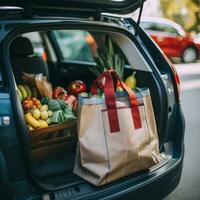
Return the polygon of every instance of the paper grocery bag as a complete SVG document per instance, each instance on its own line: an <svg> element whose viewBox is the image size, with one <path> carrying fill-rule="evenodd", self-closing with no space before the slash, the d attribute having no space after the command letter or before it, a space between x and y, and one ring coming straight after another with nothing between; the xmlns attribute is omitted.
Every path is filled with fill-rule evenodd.
<svg viewBox="0 0 200 200"><path fill-rule="evenodd" d="M136 94L124 84L120 80L116 73L112 70L103 73L92 85L92 91L96 90L95 86L101 78L105 78L105 87L104 85L105 98L95 97L88 98L80 97L79 102L78 138L78 143L76 152L76 156L74 168L74 173L93 184L97 186L103 185L141 170L148 169L160 161L158 138L154 115L149 90L147 89ZM126 92L123 92L119 94L115 93L113 81L114 79L120 81L121 85Z"/></svg>

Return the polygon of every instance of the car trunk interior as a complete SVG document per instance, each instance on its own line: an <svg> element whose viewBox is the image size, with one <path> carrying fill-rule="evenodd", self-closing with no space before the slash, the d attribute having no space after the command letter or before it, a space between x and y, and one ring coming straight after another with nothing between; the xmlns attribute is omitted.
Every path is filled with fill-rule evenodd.
<svg viewBox="0 0 200 200"><path fill-rule="evenodd" d="M43 139L38 139L37 134L33 136L32 140L27 142L29 147L26 151L30 151L31 159L31 170L37 183L44 189L49 190L53 190L66 187L79 186L86 182L74 174L73 171L74 160L77 143L77 134L76 123L60 130L57 130L47 134L45 133ZM148 87L150 90L155 115L159 138L165 133L162 132L163 126L163 109L161 89L149 64L143 57L137 46L129 37L124 34L115 32L98 30L88 30L99 46L99 35L107 35L118 45L125 56L127 61L124 71L124 79L130 75L136 70L137 87L141 88ZM87 62L64 60L58 61L58 59L52 59L52 55L48 55L52 53L45 49L47 56L47 66L49 66L49 74L50 80L53 84L53 86L60 86L66 88L71 81L78 80L82 80L87 86L87 90L89 93L90 86L96 77L92 69L96 66L96 62ZM17 71L18 61L13 59L13 55L11 52L10 59L17 85L20 82ZM96 187L90 186L90 190L98 190ZM81 191L80 187L76 187L77 192ZM134 177L142 173L140 172L133 175ZM24 127L27 131L27 135L29 135L28 128ZM53 37L48 37L49 41L51 41ZM43 31L47 36L50 33ZM49 48L49 43L44 44ZM45 69L40 69L43 74ZM31 74L31 70L26 72ZM21 116L23 111L21 106ZM39 134L43 134L42 130ZM110 184L112 185L116 183L115 182ZM54 52L55 56L58 55ZM56 73L51 73L56 71ZM73 197L73 192L71 194ZM86 187L85 191L87 191Z"/></svg>

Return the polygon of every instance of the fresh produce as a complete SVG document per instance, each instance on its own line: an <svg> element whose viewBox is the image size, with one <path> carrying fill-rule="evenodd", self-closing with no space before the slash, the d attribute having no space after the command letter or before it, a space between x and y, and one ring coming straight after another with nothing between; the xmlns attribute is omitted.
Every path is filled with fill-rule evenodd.
<svg viewBox="0 0 200 200"><path fill-rule="evenodd" d="M22 105L24 112L27 112L31 109L40 108L41 104L39 100L37 98L33 97L28 97L22 101Z"/></svg>
<svg viewBox="0 0 200 200"><path fill-rule="evenodd" d="M54 113L50 110L48 110L48 117L51 117L53 114Z"/></svg>
<svg viewBox="0 0 200 200"><path fill-rule="evenodd" d="M30 112L29 112L25 114L25 119L27 123L28 124L34 128L40 128L41 124L41 123L34 118Z"/></svg>
<svg viewBox="0 0 200 200"><path fill-rule="evenodd" d="M40 127L40 128L44 128L48 127L48 123L44 120L41 120L40 118L39 122L41 126Z"/></svg>
<svg viewBox="0 0 200 200"><path fill-rule="evenodd" d="M29 86L25 84L21 85L19 85L17 86L19 91L21 92L22 99L26 99L28 97L33 97L31 96L37 97L37 92L36 88L32 87L34 88L32 88Z"/></svg>
<svg viewBox="0 0 200 200"><path fill-rule="evenodd" d="M41 107L41 103L40 100L34 97L32 97L31 100L32 100L34 105L36 108L40 108Z"/></svg>
<svg viewBox="0 0 200 200"><path fill-rule="evenodd" d="M39 119L41 115L41 114L40 110L36 108L37 109L33 109L32 111L32 114L35 119Z"/></svg>
<svg viewBox="0 0 200 200"><path fill-rule="evenodd" d="M52 99L50 100L49 100L48 104L48 108L53 111L56 111L61 109L60 106L59 102L57 100L53 99Z"/></svg>
<svg viewBox="0 0 200 200"><path fill-rule="evenodd" d="M66 104L70 106L76 111L77 110L77 106L78 102L76 97L73 95L65 95L62 97Z"/></svg>
<svg viewBox="0 0 200 200"><path fill-rule="evenodd" d="M65 109L67 107L66 102L62 99L58 99L57 101L59 102L60 106L61 109Z"/></svg>
<svg viewBox="0 0 200 200"><path fill-rule="evenodd" d="M40 108L40 111L48 111L48 105L44 104L46 105L42 105Z"/></svg>
<svg viewBox="0 0 200 200"><path fill-rule="evenodd" d="M31 88L27 85L23 85L23 86L25 89L27 93L28 98L29 97L32 97L32 93Z"/></svg>
<svg viewBox="0 0 200 200"><path fill-rule="evenodd" d="M38 94L37 93L37 89L34 87L28 87L30 86L23 84L25 85L18 85L18 89L17 91L19 95L25 115L24 115L27 126L29 130L33 130L35 129L48 127L48 125L53 124L61 124L71 120L76 119L76 117L72 110L72 108L76 109L77 103L77 99L74 95L70 94L68 95L66 90L63 89L65 88L59 87L55 87L53 93L53 95L54 99L50 99L49 97L42 97L41 101L37 98Z"/></svg>
<svg viewBox="0 0 200 200"><path fill-rule="evenodd" d="M76 117L73 112L71 107L67 105L66 104L66 108L62 110L58 110L54 112L53 113L52 117L51 118L47 120L48 124L60 124L73 120L77 119L76 118Z"/></svg>
<svg viewBox="0 0 200 200"><path fill-rule="evenodd" d="M130 87L132 89L134 89L136 86L137 82L135 76L136 72L133 72L132 75L128 76L125 81L126 85Z"/></svg>
<svg viewBox="0 0 200 200"><path fill-rule="evenodd" d="M84 92L86 92L86 87L85 83L79 80L78 80L71 82L68 88L69 93L70 93L76 96L81 93Z"/></svg>
<svg viewBox="0 0 200 200"><path fill-rule="evenodd" d="M30 100L25 100L22 102L22 106L25 113L26 112L31 109L33 108L33 102Z"/></svg>
<svg viewBox="0 0 200 200"><path fill-rule="evenodd" d="M53 113L51 110L48 110L48 105L43 105L38 108L35 108L37 107L31 109L31 105L30 101L34 107L34 103L37 103L38 99L29 97L24 101L24 104L28 104L29 106L27 111L26 112L25 117L29 130L40 128L43 128L48 127L48 123L47 121L52 117ZM31 126L32 128L29 127ZM40 123L40 127L39 125Z"/></svg>
<svg viewBox="0 0 200 200"><path fill-rule="evenodd" d="M18 85L18 89L19 89L22 95L22 99L26 99L24 98L28 97L27 91L26 90L22 85Z"/></svg>
<svg viewBox="0 0 200 200"><path fill-rule="evenodd" d="M110 37L111 36L106 35L105 38L105 43L104 45L100 45L97 50L98 56L94 57L95 62L96 60L97 66L93 68L90 69L97 75L95 76L99 76L103 71L111 69L115 70L118 74L121 79L123 78L124 67L126 62L126 59L123 53L119 47Z"/></svg>
<svg viewBox="0 0 200 200"><path fill-rule="evenodd" d="M44 105L44 104L48 104L49 99L50 101L49 97L43 97L41 100L41 104Z"/></svg>
<svg viewBox="0 0 200 200"><path fill-rule="evenodd" d="M30 131L35 129L30 125L28 124L27 126Z"/></svg>
<svg viewBox="0 0 200 200"><path fill-rule="evenodd" d="M64 94L67 93L64 88L60 87L56 87L53 89L53 93L52 97L55 99L59 98L60 97Z"/></svg>
<svg viewBox="0 0 200 200"><path fill-rule="evenodd" d="M44 120L48 119L48 112L45 110L44 110L40 112L40 116L42 120Z"/></svg>

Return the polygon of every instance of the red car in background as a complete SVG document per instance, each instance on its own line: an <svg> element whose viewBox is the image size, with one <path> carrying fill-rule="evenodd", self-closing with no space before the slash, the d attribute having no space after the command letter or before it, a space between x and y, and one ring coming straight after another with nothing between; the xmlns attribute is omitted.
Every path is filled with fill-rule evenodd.
<svg viewBox="0 0 200 200"><path fill-rule="evenodd" d="M168 58L177 57L181 58L182 62L183 62L187 63L196 61L199 57L200 53L200 38L199 36L195 36L185 32L182 27L178 24L170 20L162 18L156 18L152 17L150 18L146 18L142 19L141 23L141 27L146 30L146 31L153 39L158 45L166 55Z"/></svg>

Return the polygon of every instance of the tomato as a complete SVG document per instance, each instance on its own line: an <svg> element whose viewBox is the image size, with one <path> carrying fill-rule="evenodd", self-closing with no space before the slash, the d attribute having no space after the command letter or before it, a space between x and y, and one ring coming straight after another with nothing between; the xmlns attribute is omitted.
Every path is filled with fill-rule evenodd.
<svg viewBox="0 0 200 200"><path fill-rule="evenodd" d="M32 100L28 100L28 104L32 107L33 105L33 101Z"/></svg>
<svg viewBox="0 0 200 200"><path fill-rule="evenodd" d="M31 110L31 108L30 104L24 101L22 105L24 112L27 112L30 108Z"/></svg>
<svg viewBox="0 0 200 200"><path fill-rule="evenodd" d="M38 107L41 105L40 101L38 100L37 99L34 103L35 106Z"/></svg>
<svg viewBox="0 0 200 200"><path fill-rule="evenodd" d="M37 101L37 98L36 97L32 97L31 99L33 102Z"/></svg>

